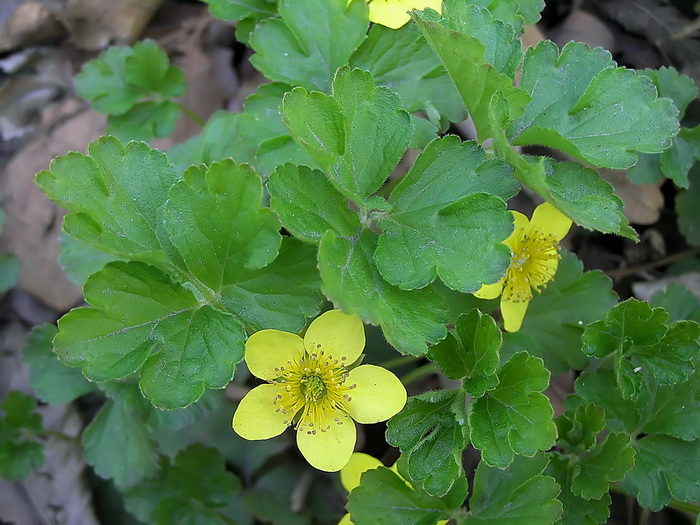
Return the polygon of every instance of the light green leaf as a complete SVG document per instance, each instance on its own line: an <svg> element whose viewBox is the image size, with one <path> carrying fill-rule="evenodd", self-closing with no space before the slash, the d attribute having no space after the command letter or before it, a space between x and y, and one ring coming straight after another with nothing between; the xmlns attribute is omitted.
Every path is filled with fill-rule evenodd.
<svg viewBox="0 0 700 525"><path fill-rule="evenodd" d="M654 85L647 77L616 66L609 53L601 48L592 49L585 44L570 42L559 53L556 45L549 41L543 41L527 51L523 64L521 85L532 97L523 116L517 119L509 129L509 136L515 145L529 145L534 144L554 147L596 166L618 169L628 168L638 160L636 152L659 153L671 145L671 140L678 132L677 110L669 99L658 99Z"/></svg>
<svg viewBox="0 0 700 525"><path fill-rule="evenodd" d="M503 357L507 358L519 351L527 350L531 354L541 357L552 374L557 375L571 369L582 370L588 365L589 359L582 351L582 343L581 338L586 325L603 317L616 302L616 295L612 290L612 281L600 271L584 272L582 263L570 252L561 249L562 257L553 281L531 301L521 329L517 333L504 333L502 353Z"/></svg>
<svg viewBox="0 0 700 525"><path fill-rule="evenodd" d="M689 188L689 182L688 175L697 160L700 160L700 126L691 129L683 127L673 141L672 147L665 150L660 157L660 166L665 176L673 181L679 188Z"/></svg>
<svg viewBox="0 0 700 525"><path fill-rule="evenodd" d="M332 230L343 236L351 236L361 227L356 213L350 209L346 200L333 186L322 172L302 166L295 166L291 164L282 165L271 175L267 186L270 193L271 207L278 213L283 224L294 236L306 242L318 244L328 230Z"/></svg>
<svg viewBox="0 0 700 525"><path fill-rule="evenodd" d="M273 16L277 12L275 0L203 0L209 7L209 13L214 17L227 21L238 21L252 15L258 15Z"/></svg>
<svg viewBox="0 0 700 525"><path fill-rule="evenodd" d="M10 391L5 397L2 403L2 411L4 415L0 412L0 477L12 480L24 478L44 463L44 446L32 435L43 431L42 417L35 412L37 404L33 398L18 391Z"/></svg>
<svg viewBox="0 0 700 525"><path fill-rule="evenodd" d="M317 257L316 249L286 236L282 243L278 257L270 264L259 270L244 270L236 277L236 283L223 287L222 299L227 311L231 312L254 331L271 328L296 333L300 332L305 326L308 319L319 315L322 300L320 292L321 283L316 261Z"/></svg>
<svg viewBox="0 0 700 525"><path fill-rule="evenodd" d="M388 342L404 354L422 355L427 352L427 343L436 343L447 335L446 324L448 316L447 306L437 292L430 288L412 291L401 290L384 280L375 265L373 256L377 243L377 236L371 230L362 230L354 237L343 237L332 231L325 233L319 248L319 267L323 283L322 288L327 297L348 313L354 313L367 323L380 325Z"/></svg>
<svg viewBox="0 0 700 525"><path fill-rule="evenodd" d="M161 244L156 233L161 224L157 209L167 201L169 188L179 179L178 173L161 152L149 148L146 144L133 142L123 147L114 137L103 137L91 143L88 149L89 155L73 152L53 160L48 171L41 171L36 178L36 182L49 197L70 212L64 220L64 231L77 238L86 241L104 251L120 256L142 261L158 263L166 257L166 250Z"/></svg>
<svg viewBox="0 0 700 525"><path fill-rule="evenodd" d="M583 350L586 354L601 358L614 353L614 369L618 384L625 398L636 398L646 378L650 377L662 384L668 385L682 382L687 379L694 370L692 360L699 350L700 325L691 321L677 321L667 325L669 315L661 308L653 308L647 303L632 298L614 307L604 319L588 326L583 336Z"/></svg>
<svg viewBox="0 0 700 525"><path fill-rule="evenodd" d="M374 24L371 29L367 38L350 59L350 66L370 71L374 78L376 84L388 87L398 93L406 110L410 112L423 111L434 124L445 130L449 121L457 122L466 118L466 108L461 100L454 84L435 54L414 24L407 24L396 31L379 24Z"/></svg>
<svg viewBox="0 0 700 525"><path fill-rule="evenodd" d="M389 443L400 448L406 455L408 473L411 479L421 482L424 489L428 494L440 496L447 494L459 477L464 475L462 464L462 453L468 442L468 433L465 409L465 397L463 392L443 390L409 398L403 410L389 421L386 436Z"/></svg>
<svg viewBox="0 0 700 525"><path fill-rule="evenodd" d="M86 241L80 240L62 231L59 238L59 242L61 251L58 257L58 262L73 283L81 287L84 285L90 275L100 270L108 263L120 259L111 254L96 248Z"/></svg>
<svg viewBox="0 0 700 525"><path fill-rule="evenodd" d="M488 9L492 14L494 19L504 22L518 29L525 25L529 25L534 24L540 20L540 13L544 8L545 4L545 0L468 0L468 4L473 4ZM448 7L451 4L447 2Z"/></svg>
<svg viewBox="0 0 700 525"><path fill-rule="evenodd" d="M428 355L431 360L437 363L448 378L455 380L464 378L463 385L465 391L475 397L482 397L485 392L494 388L498 385L498 379L496 373L499 363L499 351L502 341L501 332L491 316L483 314L478 309L474 309L465 314L461 315L457 320L454 332L449 334L447 338L430 349Z"/></svg>
<svg viewBox="0 0 700 525"><path fill-rule="evenodd" d="M477 467L472 496L469 502L469 515L464 521L465 525L485 524L492 525L506 525L514 523L525 525L545 525L557 522L562 512L562 504L556 499L561 489L552 477L542 474L548 462L544 455L538 454L532 458L516 457L512 464L505 470L492 467L482 460Z"/></svg>
<svg viewBox="0 0 700 525"><path fill-rule="evenodd" d="M26 339L22 354L22 359L29 367L29 378L30 384L41 400L53 404L68 403L85 394L94 390L94 386L77 369L69 367L59 361L58 357L53 352L53 339L58 331L54 324L42 324L32 328Z"/></svg>
<svg viewBox="0 0 700 525"><path fill-rule="evenodd" d="M143 102L135 104L130 110L122 114L108 116L108 122L107 133L115 136L123 142L134 140L148 141L154 137L163 138L168 136L174 131L177 121L181 115L181 110L175 103L167 100L158 102Z"/></svg>
<svg viewBox="0 0 700 525"><path fill-rule="evenodd" d="M361 478L361 484L350 493L348 507L354 522L359 523L371 523L379 525L434 525L438 520L447 519L450 515L442 501L438 498L408 486L405 481L393 472L383 467L364 472Z"/></svg>
<svg viewBox="0 0 700 525"><path fill-rule="evenodd" d="M387 88L375 86L371 73L345 67L339 69L333 81L333 91L331 96L318 92L309 92L300 86L284 97L282 108L283 118L295 140L301 145L335 185L345 196L361 202L381 187L403 155L408 146L413 130L409 114L402 108L400 98Z"/></svg>
<svg viewBox="0 0 700 525"><path fill-rule="evenodd" d="M94 467L96 473L104 478L111 478L121 488L132 486L143 478L153 475L158 469L156 447L151 428L145 423L151 408L134 385L116 383L109 389L110 398L83 432L82 441L86 461Z"/></svg>
<svg viewBox="0 0 700 525"><path fill-rule="evenodd" d="M54 341L55 351L63 361L72 366L81 366L85 375L94 381L108 381L127 377L142 367L140 384L143 392L156 406L169 409L187 406L197 400L206 388L223 388L232 378L235 365L243 356L244 329L232 316L197 301L190 291L172 282L170 278L158 270L140 263L113 262L107 265L104 270L90 277L84 288L86 300L93 306L73 309L59 321L59 332Z"/></svg>
<svg viewBox="0 0 700 525"><path fill-rule="evenodd" d="M450 288L466 292L476 292L482 284L496 282L502 277L510 262L511 252L503 242L512 232L512 214L506 211L504 200L513 196L519 187L511 175L511 169L496 159L487 160L484 152L475 142L462 142L456 135L434 140L419 156L412 168L390 195L390 211L380 215L379 224L383 230L375 256L376 265L386 280L404 289L421 288L432 282L437 275Z"/></svg>
<svg viewBox="0 0 700 525"><path fill-rule="evenodd" d="M687 75L679 74L675 68L664 66L658 69L645 69L639 72L650 78L656 87L660 97L666 97L671 99L679 112L678 119L684 118L686 107L698 96L698 89L693 79Z"/></svg>
<svg viewBox="0 0 700 525"><path fill-rule="evenodd" d="M533 456L540 450L546 450L552 446L556 437L556 428L552 420L553 410L547 397L541 393L549 384L550 374L540 358L530 356L524 351L513 356L506 362L498 373L499 383L498 387L475 400L469 407L469 424L472 444L482 452L482 459L486 464L503 469L512 463L515 455Z"/></svg>
<svg viewBox="0 0 700 525"><path fill-rule="evenodd" d="M496 92L500 92L511 119L522 114L523 109L530 99L524 90L513 87L513 80L508 74L516 61L506 52L506 60L495 59L500 50L487 47L479 38L493 37L508 50L517 41L513 35L513 42L502 41L508 30L507 26L491 20L482 28L481 24L475 27L468 23L470 19L488 20L490 16L486 11L476 6L463 4L455 4L456 9L450 13L450 20L446 21L432 11L414 13L413 17L422 33L444 65L457 88L475 124L480 142L494 136L497 132L489 115L489 103ZM478 35L469 32L478 30ZM489 59L494 60L497 64L490 63Z"/></svg>
<svg viewBox="0 0 700 525"><path fill-rule="evenodd" d="M369 22L367 6L365 0L308 0L302 3L294 0L280 0L279 7L280 18L274 18L262 21L250 36L250 45L257 53L250 58L253 65L269 79L307 88L328 92L336 69L348 63L349 58L365 38Z"/></svg>
<svg viewBox="0 0 700 525"><path fill-rule="evenodd" d="M81 98L91 101L95 110L102 113L122 114L128 111L142 96L142 91L138 86L132 85L127 81L125 67L127 57L132 56L133 50L128 47L119 48L111 47L102 53L99 58L91 60L84 65L82 71L75 78L76 91Z"/></svg>

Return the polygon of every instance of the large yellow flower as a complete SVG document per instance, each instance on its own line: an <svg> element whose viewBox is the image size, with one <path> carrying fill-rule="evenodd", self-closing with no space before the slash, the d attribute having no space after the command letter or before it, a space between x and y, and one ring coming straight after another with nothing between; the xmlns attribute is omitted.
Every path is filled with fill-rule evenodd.
<svg viewBox="0 0 700 525"><path fill-rule="evenodd" d="M571 227L572 221L550 204L546 202L536 208L530 220L519 212L511 211L514 217L515 228L513 233L505 242L510 248L512 252L511 262L504 277L497 283L484 286L473 295L485 299L492 299L501 295L501 312L506 332L515 332L519 330L530 302L533 298L533 291L538 291L549 283L555 275L560 257L558 249L559 242L565 237Z"/></svg>
<svg viewBox="0 0 700 525"><path fill-rule="evenodd" d="M246 344L245 361L252 374L268 382L253 389L243 398L233 417L233 428L241 437L251 440L269 439L280 434L291 424L297 429L297 443L301 452L310 464L319 470L336 471L346 465L353 451L356 439L355 421L366 424L384 421L399 412L406 403L406 390L397 377L386 369L371 364L349 368L360 356L365 346L364 326L358 317L333 310L325 313L312 322L303 339L295 334L274 330L264 330L251 335Z"/></svg>
<svg viewBox="0 0 700 525"><path fill-rule="evenodd" d="M392 29L398 29L407 23L410 19L408 12L414 9L420 10L431 8L441 14L442 0L368 0L369 8L369 17L372 22L386 26Z"/></svg>

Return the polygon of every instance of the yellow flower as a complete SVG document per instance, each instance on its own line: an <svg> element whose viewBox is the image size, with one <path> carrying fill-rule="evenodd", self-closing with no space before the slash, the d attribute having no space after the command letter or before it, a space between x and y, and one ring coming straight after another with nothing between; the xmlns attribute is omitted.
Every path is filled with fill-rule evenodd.
<svg viewBox="0 0 700 525"><path fill-rule="evenodd" d="M363 453L355 452L347 463L340 472L341 483L349 494L355 488L360 485L361 476L364 472L384 466L379 460L367 454ZM352 525L351 517L349 513L343 516L337 525ZM389 469L402 479L404 479L399 473L395 462ZM445 525L450 520L442 520L437 522L437 525ZM410 485L406 480L403 481Z"/></svg>
<svg viewBox="0 0 700 525"><path fill-rule="evenodd" d="M556 272L560 257L557 244L567 235L573 221L546 202L536 208L530 221L521 213L512 210L515 226L513 234L505 241L512 251L511 261L504 277L497 283L484 286L473 295L485 299L492 299L501 295L501 312L506 332L515 332L519 330L530 302L533 298L533 290L538 291L552 280Z"/></svg>
<svg viewBox="0 0 700 525"><path fill-rule="evenodd" d="M274 330L264 330L251 335L246 344L245 361L252 374L268 382L253 389L242 399L234 415L232 424L235 432L245 439L254 440L268 439L279 435L290 425L296 425L298 448L309 463L319 470L336 471L346 465L353 451L356 439L355 421L366 424L384 421L399 412L406 403L406 390L397 377L386 369L371 364L348 368L361 356L365 343L364 326L357 316L344 314L338 309L323 314L311 323L303 339L295 334Z"/></svg>
<svg viewBox="0 0 700 525"><path fill-rule="evenodd" d="M369 8L369 17L372 22L383 25L392 29L398 29L407 23L410 19L408 12L414 9L423 10L429 7L441 14L442 0L368 0Z"/></svg>

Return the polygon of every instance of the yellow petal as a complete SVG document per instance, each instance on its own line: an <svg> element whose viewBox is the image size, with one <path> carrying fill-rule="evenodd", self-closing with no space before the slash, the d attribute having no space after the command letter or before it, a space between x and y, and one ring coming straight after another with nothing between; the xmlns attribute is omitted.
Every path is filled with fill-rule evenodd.
<svg viewBox="0 0 700 525"><path fill-rule="evenodd" d="M516 332L520 329L526 312L529 305L529 301L525 301L515 302L502 299L500 304L505 330L509 332Z"/></svg>
<svg viewBox="0 0 700 525"><path fill-rule="evenodd" d="M367 471L384 465L379 460L367 454L359 452L354 452L346 465L341 469L340 474L341 483L348 493L352 491L356 487L360 485L360 479L362 474Z"/></svg>
<svg viewBox="0 0 700 525"><path fill-rule="evenodd" d="M405 388L399 379L391 372L383 368L372 365L362 365L350 371L345 384L350 385L356 385L353 390L349 391L350 399L348 403L350 416L358 422L368 424L384 421L398 413L405 405L407 397Z"/></svg>
<svg viewBox="0 0 700 525"><path fill-rule="evenodd" d="M513 216L514 222L514 228L513 232L504 242L513 252L517 252L522 241L523 236L529 228L530 222L528 218L523 214L513 210L509 210Z"/></svg>
<svg viewBox="0 0 700 525"><path fill-rule="evenodd" d="M473 294L476 297L482 299L493 299L497 297L501 294L503 288L504 280L502 278L499 282L492 284L486 285L482 285L482 287Z"/></svg>
<svg viewBox="0 0 700 525"><path fill-rule="evenodd" d="M562 213L551 204L546 202L537 207L534 211L530 224L531 228L537 229L538 228L545 233L552 235L558 241L564 238L570 229L572 224L572 220Z"/></svg>
<svg viewBox="0 0 700 525"><path fill-rule="evenodd" d="M352 454L356 440L356 431L355 426L351 418L347 416L339 416L337 421L333 420L329 421L330 428L324 432L318 431L314 435L305 430L297 430L297 444L302 454L311 466L323 471L332 472L341 470L348 462Z"/></svg>
<svg viewBox="0 0 700 525"><path fill-rule="evenodd" d="M288 427L287 421L291 419L291 414L283 414L281 410L277 411L277 407L274 403L277 396L283 394L283 388L279 385L264 384L254 388L241 400L234 414L232 425L235 432L240 436L249 440L262 440L271 438L279 435Z"/></svg>
<svg viewBox="0 0 700 525"><path fill-rule="evenodd" d="M312 354L324 351L325 355L341 360L344 365L351 365L361 354L365 345L365 334L363 322L356 315L348 315L337 309L326 312L314 320L309 327L304 338L304 344L308 353Z"/></svg>
<svg viewBox="0 0 700 525"><path fill-rule="evenodd" d="M251 373L257 377L266 380L271 380L280 376L280 372L276 368L287 366L290 361L298 361L304 354L304 346L303 341L298 335L277 330L270 329L257 332L250 336L246 342L245 361Z"/></svg>
<svg viewBox="0 0 700 525"><path fill-rule="evenodd" d="M420 10L431 8L441 14L442 0L369 0L369 15L370 21L386 26L392 29L398 29L407 23L410 19L408 12L413 9Z"/></svg>
<svg viewBox="0 0 700 525"><path fill-rule="evenodd" d="M346 513L341 519L338 523L337 525L353 525L353 523L351 520L350 514L348 513Z"/></svg>

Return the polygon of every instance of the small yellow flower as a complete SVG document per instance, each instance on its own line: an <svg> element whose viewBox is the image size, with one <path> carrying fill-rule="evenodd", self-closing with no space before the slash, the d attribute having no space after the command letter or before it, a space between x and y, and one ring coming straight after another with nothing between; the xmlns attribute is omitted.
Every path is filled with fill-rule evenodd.
<svg viewBox="0 0 700 525"><path fill-rule="evenodd" d="M295 334L274 330L263 330L252 335L246 343L245 360L250 372L269 383L255 387L241 401L234 415L232 424L235 432L245 439L254 440L268 439L280 435L289 425L296 425L298 448L310 464L319 470L338 471L348 462L353 451L356 439L355 421L367 424L383 421L398 413L406 403L406 390L398 378L386 369L371 364L348 368L361 356L365 343L364 325L357 316L344 314L338 309L323 314L311 323L303 339Z"/></svg>
<svg viewBox="0 0 700 525"><path fill-rule="evenodd" d="M375 469L384 465L379 460L367 454L364 453L354 452L347 464L340 471L341 484L349 494L355 488L360 485L361 477L364 472ZM351 517L349 513L343 516L337 525L352 525ZM404 479L399 473L395 462L389 469L402 479ZM437 522L437 525L445 525L450 520L442 520Z"/></svg>
<svg viewBox="0 0 700 525"><path fill-rule="evenodd" d="M533 298L533 290L538 291L552 280L556 272L560 257L558 249L559 242L567 235L573 221L546 202L536 208L530 221L522 213L511 211L514 217L515 228L512 234L505 242L512 251L511 261L504 277L497 283L484 286L473 295L485 299L492 299L501 295L501 312L506 332L515 332L519 330L530 302Z"/></svg>
<svg viewBox="0 0 700 525"><path fill-rule="evenodd" d="M408 12L414 9L423 10L427 8L431 8L441 14L442 0L368 0L370 21L394 29L398 29L407 23L410 19Z"/></svg>

